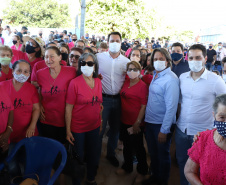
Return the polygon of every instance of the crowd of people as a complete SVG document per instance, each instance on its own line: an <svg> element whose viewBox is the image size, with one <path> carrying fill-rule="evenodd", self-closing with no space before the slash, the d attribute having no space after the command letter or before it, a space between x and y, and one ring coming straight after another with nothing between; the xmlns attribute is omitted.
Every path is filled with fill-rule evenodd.
<svg viewBox="0 0 226 185"><path fill-rule="evenodd" d="M40 136L54 139L64 144L69 141L74 147L81 159L86 161L87 170L86 185L97 185L95 179L101 155L103 137L106 132L107 125L109 125L106 159L114 166L119 168L115 171L117 175L130 174L133 170L133 160L135 155L137 159L137 175L134 183L168 185L171 167L170 148L173 134L175 133L176 153L177 162L180 170L180 185L186 185L190 184L199 185L203 184L220 185L226 184L226 163L224 159L226 153L226 51L221 42L218 43L218 48L215 52L211 43L208 49L202 44L195 44L186 49L179 41L170 45L167 41L163 48L153 36L150 43L148 37L143 45L139 40L132 40L131 45L126 38L123 42L121 35L118 31L110 33L107 38L89 38L88 34L78 40L76 34L68 34L66 30L59 34L51 31L48 44L42 38L42 34L29 36L27 27L22 27L21 32L12 35L6 26L7 33L11 38L13 45L9 47L10 39L1 38L0 57L1 70L0 77L0 146L1 150L0 157L3 161L18 142L24 138L40 135ZM21 174L19 163L24 155L19 155L9 166L12 173L16 175ZM121 168L115 152L119 139L123 144L123 152L124 162ZM151 163L148 164L143 140L144 136L146 140ZM72 178L73 185L81 185L81 179ZM194 144L193 137L201 131ZM150 174L150 178L144 179L146 174Z"/></svg>

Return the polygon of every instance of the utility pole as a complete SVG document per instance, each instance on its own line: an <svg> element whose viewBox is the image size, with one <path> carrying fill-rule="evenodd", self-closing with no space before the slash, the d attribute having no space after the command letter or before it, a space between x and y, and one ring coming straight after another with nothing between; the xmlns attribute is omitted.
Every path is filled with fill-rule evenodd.
<svg viewBox="0 0 226 185"><path fill-rule="evenodd" d="M80 37L84 36L85 32L85 18L86 4L86 0L81 0L81 20L80 33Z"/></svg>

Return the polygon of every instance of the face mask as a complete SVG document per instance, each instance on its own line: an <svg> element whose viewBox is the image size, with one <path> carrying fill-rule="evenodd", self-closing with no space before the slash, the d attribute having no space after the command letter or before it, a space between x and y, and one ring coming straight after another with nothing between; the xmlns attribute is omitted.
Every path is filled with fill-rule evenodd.
<svg viewBox="0 0 226 185"><path fill-rule="evenodd" d="M26 30L24 33L23 31L23 34L27 34Z"/></svg>
<svg viewBox="0 0 226 185"><path fill-rule="evenodd" d="M63 35L58 36L61 38L63 38Z"/></svg>
<svg viewBox="0 0 226 185"><path fill-rule="evenodd" d="M223 46L218 46L219 49L223 48L221 47Z"/></svg>
<svg viewBox="0 0 226 185"><path fill-rule="evenodd" d="M134 56L136 57L131 57L130 59L131 61L135 61L139 63L140 59L141 58Z"/></svg>
<svg viewBox="0 0 226 185"><path fill-rule="evenodd" d="M92 72L93 74L94 69L93 65L92 67L86 66L81 66L81 70L84 75L88 77L91 76Z"/></svg>
<svg viewBox="0 0 226 185"><path fill-rule="evenodd" d="M78 40L76 39L72 39L74 42Z"/></svg>
<svg viewBox="0 0 226 185"><path fill-rule="evenodd" d="M202 70L203 66L202 65L202 61L196 61L192 60L194 61L188 61L190 70L194 72L198 72Z"/></svg>
<svg viewBox="0 0 226 185"><path fill-rule="evenodd" d="M212 49L212 46L209 46L209 49Z"/></svg>
<svg viewBox="0 0 226 185"><path fill-rule="evenodd" d="M89 39L89 37L85 37L85 39Z"/></svg>
<svg viewBox="0 0 226 185"><path fill-rule="evenodd" d="M223 74L222 76L224 81L225 81L226 84L226 74Z"/></svg>
<svg viewBox="0 0 226 185"><path fill-rule="evenodd" d="M2 37L2 34L0 34L0 37Z"/></svg>
<svg viewBox="0 0 226 185"><path fill-rule="evenodd" d="M214 121L214 126L218 127L217 128L218 133L225 138L226 138L226 122L224 122Z"/></svg>
<svg viewBox="0 0 226 185"><path fill-rule="evenodd" d="M130 71L127 71L127 75L128 75L130 79L134 79L138 77L140 75L140 71L134 72L135 71L128 72Z"/></svg>
<svg viewBox="0 0 226 185"><path fill-rule="evenodd" d="M12 59L7 57L4 57L0 58L0 64L5 66L10 64L11 60Z"/></svg>
<svg viewBox="0 0 226 185"><path fill-rule="evenodd" d="M14 45L17 44L17 41L13 40L13 43Z"/></svg>
<svg viewBox="0 0 226 185"><path fill-rule="evenodd" d="M39 36L42 36L42 33L39 33Z"/></svg>
<svg viewBox="0 0 226 185"><path fill-rule="evenodd" d="M14 34L17 34L17 32L14 32Z"/></svg>
<svg viewBox="0 0 226 185"><path fill-rule="evenodd" d="M13 75L16 81L21 82L19 83L23 83L27 81L30 76L31 75L27 76L23 75L24 74L19 74L19 75L14 72Z"/></svg>
<svg viewBox="0 0 226 185"><path fill-rule="evenodd" d="M159 42L156 43L159 44Z"/></svg>
<svg viewBox="0 0 226 185"><path fill-rule="evenodd" d="M150 41L153 43L156 41L152 40Z"/></svg>
<svg viewBox="0 0 226 185"><path fill-rule="evenodd" d="M62 60L67 61L68 57L68 54L66 53L61 53L62 57Z"/></svg>
<svg viewBox="0 0 226 185"><path fill-rule="evenodd" d="M64 42L67 43L68 43L68 39L64 39Z"/></svg>
<svg viewBox="0 0 226 185"><path fill-rule="evenodd" d="M171 56L172 60L175 61L179 61L183 56L183 54L176 53L172 53Z"/></svg>
<svg viewBox="0 0 226 185"><path fill-rule="evenodd" d="M118 53L120 51L121 47L121 43L114 42L109 44L109 48L110 52L114 53Z"/></svg>
<svg viewBox="0 0 226 185"><path fill-rule="evenodd" d="M29 45L26 45L25 51L27 52L25 53L32 54L30 53L35 53L36 52L35 49L37 47L33 47Z"/></svg>
<svg viewBox="0 0 226 185"><path fill-rule="evenodd" d="M166 68L165 61L161 61L157 60L159 61L154 61L154 67L156 71L161 71L165 69Z"/></svg>

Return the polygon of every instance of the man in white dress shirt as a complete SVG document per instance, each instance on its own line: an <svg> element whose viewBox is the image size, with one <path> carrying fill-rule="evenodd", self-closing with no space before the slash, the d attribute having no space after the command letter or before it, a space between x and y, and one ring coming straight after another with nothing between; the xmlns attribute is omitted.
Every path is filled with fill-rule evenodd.
<svg viewBox="0 0 226 185"><path fill-rule="evenodd" d="M119 162L115 156L115 148L116 150L119 135L120 119L121 108L120 96L119 94L122 86L125 80L126 70L126 65L130 60L122 55L120 54L121 44L122 39L120 32L112 32L108 37L109 51L107 52L97 54L97 58L99 65L99 72L103 77L102 81L103 97L103 107L104 107L102 115L103 122L102 123L102 130L100 134L100 146L99 150L101 155L101 148L103 135L105 131L107 123L108 121L110 128L108 134L107 154L107 158L111 164L117 167L119 166Z"/></svg>
<svg viewBox="0 0 226 185"><path fill-rule="evenodd" d="M177 122L177 126L175 134L176 148L176 155L178 162L180 170L180 185L187 185L189 184L184 175L184 167L186 162L188 158L187 151L192 145L193 141L193 136L198 132L204 131L207 129L212 129L213 125L214 119L212 115L212 105L214 102L216 96L222 94L226 93L226 85L221 77L205 69L205 65L207 58L207 53L206 49L203 45L199 44L195 44L189 48L188 53L188 60L190 71L182 74L179 79L180 81L181 101L181 110L179 118Z"/></svg>

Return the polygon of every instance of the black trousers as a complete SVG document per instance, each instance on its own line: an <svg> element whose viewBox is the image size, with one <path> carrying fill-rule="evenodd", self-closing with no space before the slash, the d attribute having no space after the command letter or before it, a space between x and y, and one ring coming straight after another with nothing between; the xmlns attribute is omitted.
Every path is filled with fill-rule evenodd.
<svg viewBox="0 0 226 185"><path fill-rule="evenodd" d="M137 134L128 135L130 134L128 133L127 129L132 126L130 125L122 124L121 127L121 138L123 142L124 148L123 147L124 164L122 165L122 169L129 173L133 171L133 157L135 153L138 162L137 167L137 172L143 175L146 175L148 170L148 167L146 157L146 153L143 142L143 128L141 128L141 132Z"/></svg>

